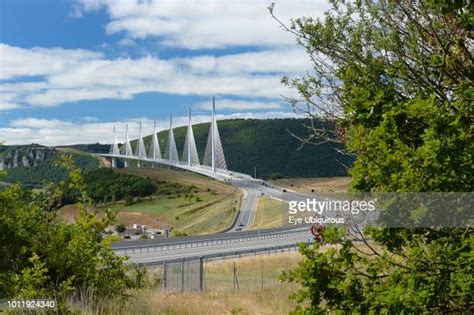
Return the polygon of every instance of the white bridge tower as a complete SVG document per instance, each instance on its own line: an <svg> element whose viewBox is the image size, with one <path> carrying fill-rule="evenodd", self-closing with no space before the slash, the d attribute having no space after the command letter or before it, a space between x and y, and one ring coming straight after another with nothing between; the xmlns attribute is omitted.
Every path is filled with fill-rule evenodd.
<svg viewBox="0 0 474 315"><path fill-rule="evenodd" d="M212 113L212 119L209 132L208 140L205 152L203 163L205 165L211 166L212 172L221 171L227 170L227 167L224 154L220 137L217 125L217 122L215 114L215 99L213 96Z"/></svg>
<svg viewBox="0 0 474 315"><path fill-rule="evenodd" d="M200 163L196 145L193 131L192 127L191 114L191 108L189 105L188 110L188 126L184 145L182 157L181 161L189 166L195 165L199 165Z"/></svg>
<svg viewBox="0 0 474 315"><path fill-rule="evenodd" d="M109 154L117 156L121 155L120 154L119 148L116 136L116 128L114 125L113 132L113 143L109 151ZM112 168L117 168L117 160L114 156L112 159Z"/></svg>
<svg viewBox="0 0 474 315"><path fill-rule="evenodd" d="M170 121L169 130L168 141L166 150L165 155L168 160L172 163L176 163L179 162L179 158L178 154L175 140L173 131L172 120L172 116L170 113Z"/></svg>

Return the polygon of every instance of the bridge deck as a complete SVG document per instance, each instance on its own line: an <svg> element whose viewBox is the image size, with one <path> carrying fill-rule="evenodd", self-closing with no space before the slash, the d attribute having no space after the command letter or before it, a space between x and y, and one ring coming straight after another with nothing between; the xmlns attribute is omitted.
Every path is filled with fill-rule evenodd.
<svg viewBox="0 0 474 315"><path fill-rule="evenodd" d="M203 175L216 179L220 180L241 179L253 179L250 175L245 174L222 169L216 169L216 172L212 172L212 168L204 165L188 165L179 161L172 161L165 159L159 159L143 158L136 156L119 155L109 154L96 154L99 156L110 158L122 159L129 160L159 164L169 166L186 170Z"/></svg>

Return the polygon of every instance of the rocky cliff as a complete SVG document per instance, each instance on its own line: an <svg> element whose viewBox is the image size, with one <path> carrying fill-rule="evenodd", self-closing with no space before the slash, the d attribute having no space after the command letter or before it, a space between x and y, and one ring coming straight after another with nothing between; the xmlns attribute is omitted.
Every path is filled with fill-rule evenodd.
<svg viewBox="0 0 474 315"><path fill-rule="evenodd" d="M19 167L26 167L26 168L39 165L47 159L58 154L55 149L39 145L33 144L31 145L5 146L0 146L0 170L9 169Z"/></svg>

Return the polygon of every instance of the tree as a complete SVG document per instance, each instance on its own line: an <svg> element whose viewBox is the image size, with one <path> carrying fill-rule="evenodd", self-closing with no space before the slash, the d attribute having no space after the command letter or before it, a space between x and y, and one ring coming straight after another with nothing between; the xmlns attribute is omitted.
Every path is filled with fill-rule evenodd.
<svg viewBox="0 0 474 315"><path fill-rule="evenodd" d="M171 236L174 237L178 237L187 236L187 233L184 232L176 229L173 229L171 233Z"/></svg>
<svg viewBox="0 0 474 315"><path fill-rule="evenodd" d="M282 179L283 177L280 173L276 172L278 173L273 173L270 177L271 181L272 180Z"/></svg>
<svg viewBox="0 0 474 315"><path fill-rule="evenodd" d="M121 223L117 225L116 226L115 228L118 233L122 233L126 231L126 226L122 223Z"/></svg>
<svg viewBox="0 0 474 315"><path fill-rule="evenodd" d="M0 297L28 299L49 297L56 300L62 313L67 311L67 301L72 297L76 297L83 293L91 294L96 301L105 298L126 298L127 289L134 286L133 278L128 273L128 268L123 263L125 258L115 256L103 235L104 229L114 221L114 213L107 211L102 219L98 219L97 213L90 210L91 200L86 193L80 169L74 166L71 158L63 157L61 164L67 168L71 179L68 183L69 188L79 192L79 213L74 224L66 224L56 219L56 210L61 204L61 188L56 185L47 185L42 192L36 193L22 189L19 185L12 185L0 193L0 244Z"/></svg>
<svg viewBox="0 0 474 315"><path fill-rule="evenodd" d="M125 205L127 206L132 205L134 204L134 200L132 196L131 198L131 196L127 194L125 197Z"/></svg>
<svg viewBox="0 0 474 315"><path fill-rule="evenodd" d="M305 48L312 61L314 73L303 77L282 79L283 83L296 89L301 97L288 99L297 111L302 111L312 118L322 118L335 123L334 131L309 127L310 135L301 140L316 143L331 141L344 142L348 153L358 157L351 170L353 191L399 192L448 191L470 192L473 188L472 154L474 147L472 136L473 84L474 72L472 50L473 7L466 1L428 0L424 1L394 0L345 2L335 0L323 20L306 17L295 19L288 25L281 23L284 28L295 35L299 44ZM342 245L323 252L303 245L301 252L307 257L297 269L284 275L284 279L301 283L304 288L296 297L299 302L310 299L309 306L299 306L295 312L343 311L413 313L469 312L473 310L472 246L474 237L471 229L437 228L413 229L376 228L361 234L359 239L367 245L363 251L347 234L334 233L328 240ZM270 12L278 20L271 5Z"/></svg>

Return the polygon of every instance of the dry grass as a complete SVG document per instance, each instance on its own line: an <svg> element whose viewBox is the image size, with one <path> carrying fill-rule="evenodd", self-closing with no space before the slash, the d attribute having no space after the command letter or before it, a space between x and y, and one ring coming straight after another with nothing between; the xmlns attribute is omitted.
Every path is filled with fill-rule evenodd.
<svg viewBox="0 0 474 315"><path fill-rule="evenodd" d="M167 227L165 223L159 220L155 215L143 212L137 212L119 211L117 215L116 220L117 224L123 223L127 226L130 226L136 223L147 225L147 227L155 229L163 229ZM65 205L57 211L57 216L59 220L72 224L75 223L75 219L78 214L79 210L76 205ZM104 214L104 210L99 209L98 213L98 217L102 218Z"/></svg>
<svg viewBox="0 0 474 315"><path fill-rule="evenodd" d="M284 187L290 190L301 192L310 193L313 188L315 192L347 192L351 178L349 177L328 177L326 178L307 178L285 179L281 179L273 181L274 184L278 186Z"/></svg>
<svg viewBox="0 0 474 315"><path fill-rule="evenodd" d="M261 197L258 201L257 207L256 214L251 226L252 229L258 229L279 227L282 226L282 215L283 205L281 201L268 197Z"/></svg>
<svg viewBox="0 0 474 315"><path fill-rule="evenodd" d="M172 199L164 198L157 200L147 201L126 207L119 207L120 211L147 213L155 216L158 221L185 232L189 235L214 233L219 232L231 225L239 207L240 207L241 191L226 183L220 182L201 175L189 172L177 171L165 168L127 168L116 170L120 173L153 178L162 181L173 183L177 183L188 186L193 185L197 187L200 192L195 194L201 198L201 202L194 202L186 201L184 196Z"/></svg>
<svg viewBox="0 0 474 315"><path fill-rule="evenodd" d="M208 262L205 264L206 288L205 292L199 293L186 292L174 293L165 292L159 288L138 290L132 291L132 298L125 303L119 303L115 301L108 301L95 305L86 301L76 302L75 307L83 314L167 314L172 315L191 314L195 315L234 314L288 314L295 306L294 302L288 297L299 289L298 285L289 283L282 283L277 280L282 271L294 268L303 257L297 252L265 255L252 256L221 261ZM233 291L232 286L233 264L235 263L240 284L240 289ZM264 287L261 289L261 273L263 267ZM245 285L245 279L251 279L252 285Z"/></svg>
<svg viewBox="0 0 474 315"><path fill-rule="evenodd" d="M180 293L168 294L164 292L160 292L150 293L145 299L151 302L153 312L138 312L141 314L191 314L195 315L226 314L288 314L293 308L292 302L288 298L296 289L294 285L284 284L261 290L257 289L251 290L231 292L220 292L192 293Z"/></svg>
<svg viewBox="0 0 474 315"><path fill-rule="evenodd" d="M117 223L124 223L127 227L136 224L144 224L151 228L163 229L169 227L173 227L190 235L215 233L223 230L231 225L239 208L242 194L240 190L228 184L216 181L203 176L187 172L176 171L160 168L155 169L135 168L115 170L120 173L152 178L170 183L177 183L188 186L194 185L198 189L192 200L183 195L169 196L155 196L151 198L145 198L136 203L126 206L122 203L105 206L98 206L99 216L102 216L107 207L118 210ZM58 211L58 218L73 224L78 211L74 205L66 205ZM199 201L195 198L199 197Z"/></svg>

